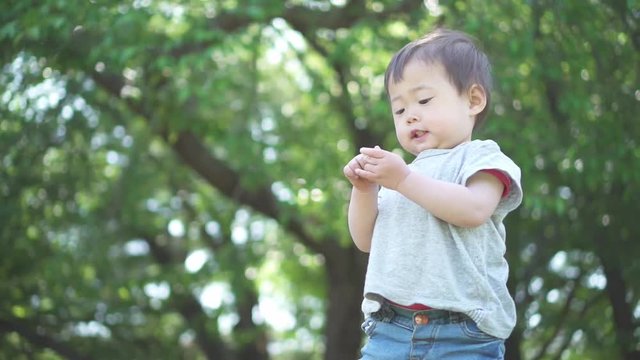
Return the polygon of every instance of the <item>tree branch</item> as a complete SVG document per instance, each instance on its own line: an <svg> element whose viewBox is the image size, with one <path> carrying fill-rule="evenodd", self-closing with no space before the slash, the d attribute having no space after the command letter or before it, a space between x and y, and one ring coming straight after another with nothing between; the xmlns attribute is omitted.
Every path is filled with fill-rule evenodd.
<svg viewBox="0 0 640 360"><path fill-rule="evenodd" d="M0 332L7 333L15 332L39 348L47 348L68 359L75 360L87 360L91 357L76 352L72 347L68 346L52 337L42 333L35 328L35 326L23 320L13 319L0 319Z"/></svg>
<svg viewBox="0 0 640 360"><path fill-rule="evenodd" d="M419 9L423 7L422 2L413 0L406 0L398 2L395 6L380 12L367 12L365 2L360 0L356 1L354 0L342 8L333 8L329 11L325 12L321 12L302 6L295 6L287 8L281 16L295 29L308 39L312 37L316 29L326 29L333 30L352 27L357 23L365 20L382 21L398 14L406 14Z"/></svg>
<svg viewBox="0 0 640 360"><path fill-rule="evenodd" d="M224 359L228 356L229 350L219 336L211 336L206 324L210 321L200 303L189 290L182 287L172 287L173 294L170 299L170 304L185 320L189 327L193 329L196 335L196 341L198 346L208 359ZM152 255L156 262L162 266L173 265L176 261L168 249L159 245L152 236L147 235L137 236L142 239L149 245Z"/></svg>
<svg viewBox="0 0 640 360"><path fill-rule="evenodd" d="M554 329L551 335L544 342L539 348L537 353L532 359L541 359L548 354L549 347L551 346L563 329L568 318L571 313L571 309L573 302L576 297L576 293L579 287L579 283L582 278L584 274L581 272L576 279L572 280L572 287L569 292L567 298L561 311L560 312L560 319L556 321Z"/></svg>
<svg viewBox="0 0 640 360"><path fill-rule="evenodd" d="M216 32L229 33L237 31L255 22L255 19L245 15L237 13L224 12L219 14L214 18L210 20L207 27L209 31L214 33ZM221 35L219 36L215 36L208 40L190 43L184 43L168 51L168 54L172 57L179 58L189 54L203 51L219 42L224 37ZM164 54L164 50L156 52L160 55Z"/></svg>
<svg viewBox="0 0 640 360"><path fill-rule="evenodd" d="M634 11L638 11L638 9L628 9L628 2L624 0L611 0L607 2L615 12L620 19L623 25L624 29L627 33L631 39L631 41L637 51L640 51L640 27L636 21L637 15L632 13Z"/></svg>
<svg viewBox="0 0 640 360"><path fill-rule="evenodd" d="M189 131L184 131L179 133L175 142L171 145L184 162L201 176L209 183L225 195L241 204L248 206L268 217L278 220L283 227L296 236L306 246L319 253L325 252L321 245L305 230L299 218L294 215L287 221L270 188L266 186L261 186L251 189L242 187L240 174L232 169L224 162L213 156L196 135ZM271 183L267 181L263 183Z"/></svg>
<svg viewBox="0 0 640 360"><path fill-rule="evenodd" d="M318 16L317 12L304 7L293 7L284 12L283 17L295 30L299 32L316 51L328 60L336 75L341 88L343 96L334 99L334 101L343 114L348 114L344 117L345 123L351 134L356 149L365 146L370 146L381 143L381 138L373 133L368 129L361 129L356 126L354 108L351 98L347 89L347 85L349 81L349 70L342 64L336 61L331 61L329 51L318 42L316 32L317 28L334 29L353 27L357 22L369 20L383 21L397 14L407 14L422 8L421 2L415 1L403 1L397 4L393 8L377 13L367 13L365 4L361 1L353 1L343 8L336 8L325 16Z"/></svg>
<svg viewBox="0 0 640 360"><path fill-rule="evenodd" d="M598 293L586 302L585 302L583 306L577 314L576 318L581 319L585 317L587 313L602 297L602 293ZM576 331L572 331L569 335L565 336L563 341L561 345L559 346L552 359L557 360L561 359L564 352L571 344L573 338L573 334ZM546 355L549 356L548 352Z"/></svg>
<svg viewBox="0 0 640 360"><path fill-rule="evenodd" d="M322 253L326 252L321 245L305 230L298 218L293 215L288 222L278 205L277 201L270 188L266 186L260 186L253 189L243 188L240 174L223 161L213 156L209 150L195 134L188 130L177 133L176 140L171 143L165 129L156 130L174 150L185 163L215 188L229 198L248 206L270 218L276 219L290 232L296 236L306 246L315 252ZM124 84L124 80L120 77L109 74L95 72L91 73L93 80L114 97L120 97L120 90ZM125 98L125 102L132 112L142 116L150 123L153 118L140 103ZM263 184L271 184L268 180Z"/></svg>

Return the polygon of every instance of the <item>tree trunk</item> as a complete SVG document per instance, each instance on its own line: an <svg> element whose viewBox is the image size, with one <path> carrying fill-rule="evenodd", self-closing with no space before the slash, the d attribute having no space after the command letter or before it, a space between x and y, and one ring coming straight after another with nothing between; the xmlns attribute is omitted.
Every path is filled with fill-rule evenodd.
<svg viewBox="0 0 640 360"><path fill-rule="evenodd" d="M623 359L630 360L640 359L640 351L635 349L634 334L635 328L631 306L625 297L628 292L628 288L620 266L620 260L614 251L620 247L611 245L611 241L615 235L608 235L607 228L600 228L597 231L595 240L596 244L597 254L603 267L603 271L607 280L605 289L613 311L613 323L619 348Z"/></svg>
<svg viewBox="0 0 640 360"><path fill-rule="evenodd" d="M525 271L516 271L517 267L524 266L520 260L518 255L523 245L520 240L525 237L520 235L525 233L522 220L517 214L512 214L508 221L507 226L510 235L507 241L507 260L510 265L510 272L507 282L507 286L510 294L515 302L517 285L523 279L517 278L518 274L526 274ZM522 360L521 352L522 336L524 326L522 326L524 311L519 306L520 304L516 303L517 323L511 335L505 342L505 360Z"/></svg>
<svg viewBox="0 0 640 360"><path fill-rule="evenodd" d="M328 308L326 312L325 342L326 346L325 360L346 359L358 359L362 336L360 326L362 319L361 306L363 285L368 256L360 252L353 246L345 248L336 243L326 255L328 284Z"/></svg>
<svg viewBox="0 0 640 360"><path fill-rule="evenodd" d="M506 351L505 356L505 360L522 360L520 349L521 344L522 340L522 332L520 328L516 327L511 335L505 342L505 349Z"/></svg>

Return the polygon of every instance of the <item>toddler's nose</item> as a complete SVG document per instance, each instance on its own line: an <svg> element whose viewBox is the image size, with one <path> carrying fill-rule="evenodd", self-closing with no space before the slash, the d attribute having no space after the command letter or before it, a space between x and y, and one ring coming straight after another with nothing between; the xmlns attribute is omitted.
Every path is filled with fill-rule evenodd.
<svg viewBox="0 0 640 360"><path fill-rule="evenodd" d="M411 115L410 113L408 117L407 115L407 120L406 120L408 124L410 124L419 121L419 117L416 114L412 113Z"/></svg>

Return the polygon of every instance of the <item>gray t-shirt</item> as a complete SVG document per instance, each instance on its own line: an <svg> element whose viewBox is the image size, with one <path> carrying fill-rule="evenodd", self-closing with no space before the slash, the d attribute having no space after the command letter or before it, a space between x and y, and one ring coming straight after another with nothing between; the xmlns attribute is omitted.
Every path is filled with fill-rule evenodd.
<svg viewBox="0 0 640 360"><path fill-rule="evenodd" d="M423 304L438 309L464 313L474 320L481 330L496 337L506 339L512 331L516 322L515 305L507 289L508 265L504 256L506 235L503 220L508 213L518 207L522 200L521 175L519 167L503 153L495 142L490 140L475 140L450 149L430 149L419 154L409 166L412 171L445 181L465 185L470 177L481 170L495 169L508 176L511 181L508 193L504 195L490 219L479 227L465 228L452 225L436 217L417 204L395 191L381 187L378 196L378 213L374 229L364 289L365 298L362 304L362 311L367 315L380 309L380 296L401 305Z"/></svg>

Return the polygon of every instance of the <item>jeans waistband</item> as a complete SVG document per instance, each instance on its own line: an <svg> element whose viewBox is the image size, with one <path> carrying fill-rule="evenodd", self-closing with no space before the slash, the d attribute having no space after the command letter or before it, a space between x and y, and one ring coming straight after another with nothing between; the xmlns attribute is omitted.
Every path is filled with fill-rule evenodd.
<svg viewBox="0 0 640 360"><path fill-rule="evenodd" d="M436 324L437 323L442 324L457 323L465 321L470 318L464 314L458 312L454 312L446 310L435 309L423 310L413 310L393 305L386 301L382 303L380 310L371 315L382 321L390 322L394 317L400 317L413 320L415 316L420 314L425 315L428 317L430 323Z"/></svg>

